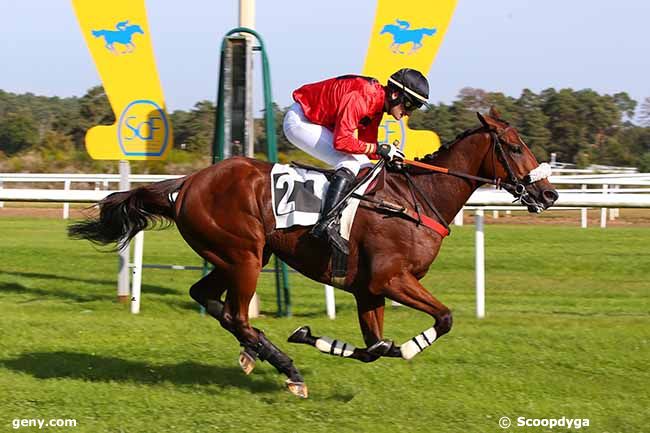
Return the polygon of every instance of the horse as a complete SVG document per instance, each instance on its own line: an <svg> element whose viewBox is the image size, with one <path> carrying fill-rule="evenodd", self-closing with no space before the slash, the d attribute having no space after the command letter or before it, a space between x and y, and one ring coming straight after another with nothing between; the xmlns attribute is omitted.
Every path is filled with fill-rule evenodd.
<svg viewBox="0 0 650 433"><path fill-rule="evenodd" d="M137 33L144 34L144 32L139 25L127 25L128 21L124 21L117 24L117 30L93 30L92 33L94 37L103 37L105 41L105 47L109 49L112 53L117 53L113 44L118 43L126 46L127 50L122 54L132 52L135 47L132 41L133 34Z"/></svg>
<svg viewBox="0 0 650 433"><path fill-rule="evenodd" d="M510 192L533 212L540 212L552 206L559 195L541 172L541 166L516 130L491 110L489 115L477 114L482 125L460 135L454 142L419 160L420 164L446 167L453 176L415 167L385 170L383 188L371 192L373 203L393 203L392 208L417 209L417 218L409 218L366 204L359 207L350 237L346 276L337 286L355 297L361 333L366 347L362 348L324 336L314 336L308 326L299 327L289 338L289 342L307 344L331 355L368 362L384 357L412 358L452 329L452 311L419 284L438 254L444 235L418 222L427 218L447 226L477 188L487 182L498 184ZM326 242L308 235L309 227L275 228L271 199L271 163L242 157L233 157L182 178L162 181L126 191L112 193L98 203L99 216L69 225L69 236L105 245L115 243L122 247L140 231L164 220L175 224L185 241L202 257L213 265L213 270L190 288L189 295L235 337L243 348L238 362L247 375L254 369L256 360L267 361L285 375L289 391L300 397L308 397L307 385L291 359L259 330L249 323L248 309L261 271L273 253L299 272L317 282L332 284L331 252ZM383 336L384 308L386 298L432 316L434 325L400 346Z"/></svg>
<svg viewBox="0 0 650 433"><path fill-rule="evenodd" d="M404 52L400 51L400 46L407 43L412 43L413 45L409 53L410 54L422 47L422 40L424 36L432 36L437 32L437 28L431 28L409 29L410 26L408 22L397 20L398 24L389 24L384 26L381 31L380 34L390 33L393 37L393 43L391 44L391 48L394 53L404 54Z"/></svg>

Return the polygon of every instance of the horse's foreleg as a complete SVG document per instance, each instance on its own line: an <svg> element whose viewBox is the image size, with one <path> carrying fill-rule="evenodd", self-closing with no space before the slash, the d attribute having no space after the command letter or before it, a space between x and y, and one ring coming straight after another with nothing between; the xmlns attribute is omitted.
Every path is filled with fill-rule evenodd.
<svg viewBox="0 0 650 433"><path fill-rule="evenodd" d="M387 283L383 284L380 290L385 296L402 304L426 313L432 316L435 320L434 326L425 330L401 345L399 348L399 352L404 359L411 359L428 347L435 341L443 335L449 332L452 326L452 314L448 307L447 307L428 292L410 272L404 272L397 276L390 278Z"/></svg>
<svg viewBox="0 0 650 433"><path fill-rule="evenodd" d="M288 338L288 342L300 344L306 344L315 347L323 353L344 358L358 359L367 362L377 359L367 359L364 355L365 349L359 349L352 345L341 340L333 339L329 337L325 336L316 337L311 334L311 329L307 326L302 326L294 331Z"/></svg>
<svg viewBox="0 0 650 433"><path fill-rule="evenodd" d="M385 300L384 296L373 295L366 292L356 294L358 317L360 326L364 340L367 346L364 350L366 358L373 361L381 356L396 357L400 356L399 350L392 341L383 339L383 329Z"/></svg>
<svg viewBox="0 0 650 433"><path fill-rule="evenodd" d="M309 345L315 347L323 353L339 357L359 360L363 362L372 362L383 356L400 356L399 352L390 341L382 340L383 326L384 300L383 296L373 296L368 294L367 296L357 296L357 304L360 326L367 348L357 348L351 344L325 336L317 337L312 335L309 326L304 326L296 329L289 338L289 342Z"/></svg>

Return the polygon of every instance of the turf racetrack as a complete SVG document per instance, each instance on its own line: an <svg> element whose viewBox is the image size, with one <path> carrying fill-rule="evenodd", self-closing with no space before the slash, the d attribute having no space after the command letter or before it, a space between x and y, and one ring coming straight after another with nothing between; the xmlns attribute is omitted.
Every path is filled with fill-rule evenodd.
<svg viewBox="0 0 650 433"><path fill-rule="evenodd" d="M112 432L500 432L499 419L508 415L516 425L517 417L589 419L585 432L648 432L650 333L650 228L583 229L557 226L486 226L487 318L475 319L473 226L454 228L423 284L453 309L454 329L413 360L383 359L371 364L325 356L312 347L291 345L285 339L297 326L309 324L316 335L326 335L362 345L352 297L337 290L337 320L326 319L322 286L291 274L294 317L287 319L274 318L275 302L271 274L264 275L259 288L264 316L253 322L294 359L309 385L310 399L301 401L284 390L283 378L264 362L247 378L236 365L239 348L234 339L209 318L201 315L186 292L200 272L145 270L141 315L131 316L128 305L115 304L116 255L99 253L87 242L66 240L64 221L51 219L1 218L0 233L0 431L11 431L14 418L77 419L77 427L48 428L43 431ZM173 229L147 233L145 237L145 263L201 264ZM387 307L385 335L400 343L432 325L428 316L403 307ZM564 431L568 428L512 427L506 431Z"/></svg>

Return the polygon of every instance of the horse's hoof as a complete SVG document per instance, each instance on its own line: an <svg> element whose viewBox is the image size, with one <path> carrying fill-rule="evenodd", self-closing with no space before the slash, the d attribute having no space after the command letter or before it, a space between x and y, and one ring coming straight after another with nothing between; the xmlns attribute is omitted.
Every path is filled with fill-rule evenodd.
<svg viewBox="0 0 650 433"><path fill-rule="evenodd" d="M288 378L285 382L287 386L289 391L296 396L302 398L308 398L308 388L304 382L295 382Z"/></svg>
<svg viewBox="0 0 650 433"><path fill-rule="evenodd" d="M381 340L366 349L367 352L373 355L381 357L386 355L390 352L394 345L394 343L390 340Z"/></svg>
<svg viewBox="0 0 650 433"><path fill-rule="evenodd" d="M308 344L311 339L313 339L309 326L303 326L296 329L288 338L288 342L295 343L304 343Z"/></svg>
<svg viewBox="0 0 650 433"><path fill-rule="evenodd" d="M250 355L244 350L242 350L239 356L239 364L243 371L246 375L250 375L254 369L256 364L255 358Z"/></svg>

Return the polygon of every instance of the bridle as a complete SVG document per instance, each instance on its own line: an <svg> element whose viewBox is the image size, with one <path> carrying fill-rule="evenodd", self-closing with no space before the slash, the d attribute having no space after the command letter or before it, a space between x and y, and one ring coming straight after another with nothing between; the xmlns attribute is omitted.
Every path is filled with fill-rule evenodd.
<svg viewBox="0 0 650 433"><path fill-rule="evenodd" d="M495 177L493 181L488 183L496 184L497 188L502 188L510 193L515 199L513 203L519 202L528 207L530 211L538 213L544 210L544 206L528 193L526 187L540 180L547 178L551 173L551 169L549 164L543 163L531 171L521 179L516 176L510 164L503 148L503 144L513 147L518 147L520 146L508 142L504 138L508 131L515 129L509 125L499 134L492 129L488 130L492 141L491 145L492 149L493 165ZM507 181L496 177L496 170L495 157L499 160L506 172L507 176Z"/></svg>
<svg viewBox="0 0 650 433"><path fill-rule="evenodd" d="M538 201L528 193L526 187L540 180L547 178L551 173L551 168L549 164L543 163L531 171L521 179L517 177L509 162L502 144L512 147L520 146L508 142L504 136L514 127L508 126L499 133L485 124L484 126L466 132L457 138L457 141L472 134L487 130L491 138L491 142L492 164L494 172L493 179L468 174L422 162L416 159L415 161L404 161L406 164L482 183L495 185L497 189L503 189L509 192L515 199L513 203L519 202L528 207L529 211L539 213L545 209L544 205ZM496 175L496 162L497 158L506 172L507 178L503 179Z"/></svg>

